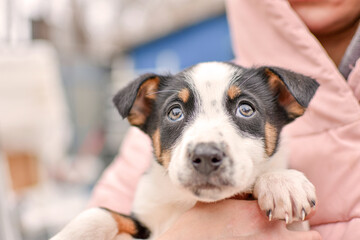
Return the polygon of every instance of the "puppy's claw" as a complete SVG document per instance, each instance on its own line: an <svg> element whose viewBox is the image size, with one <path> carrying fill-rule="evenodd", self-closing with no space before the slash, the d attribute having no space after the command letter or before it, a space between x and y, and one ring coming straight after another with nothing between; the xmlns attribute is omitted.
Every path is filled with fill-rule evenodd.
<svg viewBox="0 0 360 240"><path fill-rule="evenodd" d="M310 203L310 205L314 210L316 206L316 201L315 200L311 200Z"/></svg>
<svg viewBox="0 0 360 240"><path fill-rule="evenodd" d="M268 210L266 214L268 217L269 221L272 221L272 210L270 210L272 209Z"/></svg>
<svg viewBox="0 0 360 240"><path fill-rule="evenodd" d="M288 224L289 222L289 216L286 212L285 217L285 223Z"/></svg>
<svg viewBox="0 0 360 240"><path fill-rule="evenodd" d="M302 209L301 214L301 220L304 221L306 216L306 213L304 209Z"/></svg>

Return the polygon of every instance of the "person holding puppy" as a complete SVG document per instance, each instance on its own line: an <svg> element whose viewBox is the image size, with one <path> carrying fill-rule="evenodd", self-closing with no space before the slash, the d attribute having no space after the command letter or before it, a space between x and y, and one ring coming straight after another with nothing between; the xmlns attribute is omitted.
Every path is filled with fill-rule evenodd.
<svg viewBox="0 0 360 240"><path fill-rule="evenodd" d="M285 130L289 139L290 167L302 171L316 187L318 200L316 204L317 213L309 219L313 231L305 232L293 232L286 229L284 221L269 222L254 201L227 200L213 204L198 204L183 215L160 239L322 239L360 239L360 190L356 187L360 179L360 85L360 5L358 0L293 0L285 1L263 0L227 0L227 9L235 55L235 62L247 67L259 65L269 65L283 67L313 77L320 83L320 87L303 117L290 124ZM119 156L105 172L94 190L90 205L106 207L124 214L130 213L137 181L148 166L153 155L149 138L137 129L133 128L128 133Z"/></svg>

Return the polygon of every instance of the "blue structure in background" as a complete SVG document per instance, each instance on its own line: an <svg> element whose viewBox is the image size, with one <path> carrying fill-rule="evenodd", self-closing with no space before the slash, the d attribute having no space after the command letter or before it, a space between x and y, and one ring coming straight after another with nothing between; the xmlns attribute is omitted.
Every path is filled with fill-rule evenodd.
<svg viewBox="0 0 360 240"><path fill-rule="evenodd" d="M159 70L176 71L200 62L211 61L228 61L234 58L233 52L231 46L230 34L227 20L225 14L217 17L211 18L183 29L161 38L150 42L132 49L130 55L134 61L136 71Z"/></svg>

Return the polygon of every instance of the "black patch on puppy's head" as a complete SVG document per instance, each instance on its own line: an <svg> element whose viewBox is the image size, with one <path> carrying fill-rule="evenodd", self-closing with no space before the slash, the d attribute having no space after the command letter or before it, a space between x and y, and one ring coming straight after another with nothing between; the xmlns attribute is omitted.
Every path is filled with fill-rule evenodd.
<svg viewBox="0 0 360 240"><path fill-rule="evenodd" d="M278 144L280 132L284 126L304 114L305 111L310 101L314 95L319 85L314 79L288 70L276 67L268 67L252 68L248 69L232 64L233 68L239 68L239 71L234 71L235 73L233 80L228 89L226 98L228 99L226 106L230 115L232 116L234 123L238 126L240 133L255 137L264 139L266 155L271 156L275 153ZM249 118L238 116L234 113L241 104L248 104L254 108L255 114Z"/></svg>
<svg viewBox="0 0 360 240"><path fill-rule="evenodd" d="M127 118L131 125L138 127L151 137L156 158L158 162L167 167L171 157L171 148L175 143L177 139L181 136L183 129L191 118L190 117L194 109L194 96L189 85L186 80L186 70L176 75L168 75L166 76L154 74L146 74L141 76L129 84L123 89L118 92L112 100L123 118ZM172 122L168 117L169 112L174 108L180 108L184 115L184 119L177 122Z"/></svg>

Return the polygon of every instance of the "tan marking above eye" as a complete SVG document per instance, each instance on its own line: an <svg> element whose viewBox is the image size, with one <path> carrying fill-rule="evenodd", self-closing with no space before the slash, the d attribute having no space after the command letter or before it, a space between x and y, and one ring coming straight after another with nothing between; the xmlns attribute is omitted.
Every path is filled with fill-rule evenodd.
<svg viewBox="0 0 360 240"><path fill-rule="evenodd" d="M184 88L179 92L178 97L185 103L189 100L190 94L190 92L188 88Z"/></svg>
<svg viewBox="0 0 360 240"><path fill-rule="evenodd" d="M229 86L231 87L229 88L227 93L230 99L232 100L239 96L241 93L241 89L238 87L234 85L231 85L233 86Z"/></svg>
<svg viewBox="0 0 360 240"><path fill-rule="evenodd" d="M267 122L265 124L265 151L268 156L272 156L275 150L277 141L278 135L277 129L271 124Z"/></svg>

